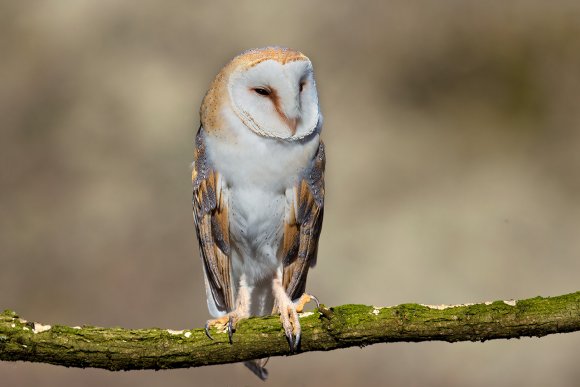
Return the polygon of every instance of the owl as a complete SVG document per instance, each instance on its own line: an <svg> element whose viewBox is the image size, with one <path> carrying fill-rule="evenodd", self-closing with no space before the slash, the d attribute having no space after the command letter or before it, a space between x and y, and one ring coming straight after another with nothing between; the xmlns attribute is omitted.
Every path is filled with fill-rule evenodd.
<svg viewBox="0 0 580 387"><path fill-rule="evenodd" d="M309 268L315 266L324 210L324 185L325 149L320 137L322 119L311 61L302 53L286 48L268 47L246 51L232 59L217 75L204 98L200 111L201 125L196 135L192 176L194 221L202 259L208 308L214 318L206 323L206 332L211 339L210 330L213 326L229 333L230 343L238 321L244 318L278 313L291 351L296 351L300 345L301 331L298 314L314 297L304 292ZM268 377L262 361L256 360L245 364L262 379Z"/></svg>

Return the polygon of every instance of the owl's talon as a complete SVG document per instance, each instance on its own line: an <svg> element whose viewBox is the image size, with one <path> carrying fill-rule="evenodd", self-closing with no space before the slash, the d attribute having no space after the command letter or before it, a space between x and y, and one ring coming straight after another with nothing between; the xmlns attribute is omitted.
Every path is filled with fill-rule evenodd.
<svg viewBox="0 0 580 387"><path fill-rule="evenodd" d="M292 333L286 333L285 335L290 348L290 351L293 352L294 344L293 340L293 336Z"/></svg>
<svg viewBox="0 0 580 387"><path fill-rule="evenodd" d="M212 320L208 320L205 325L205 332L208 337L212 340L214 340L210 333L210 328L215 327L219 333L224 333L227 331L230 344L233 342L232 339L233 332L235 331L235 325L239 318L237 316L234 311L230 313L221 317Z"/></svg>
<svg viewBox="0 0 580 387"><path fill-rule="evenodd" d="M210 333L210 322L208 319L205 324L205 333L208 338L212 340L214 340Z"/></svg>
<svg viewBox="0 0 580 387"><path fill-rule="evenodd" d="M234 330L233 322L233 318L230 314L228 321L228 329L227 327L228 333L229 343L232 344L233 344L233 333L235 329Z"/></svg>
<svg viewBox="0 0 580 387"><path fill-rule="evenodd" d="M320 307L320 303L318 299L314 296L307 293L304 293L298 300L294 302L294 304L298 313L302 313L304 306L308 303L313 300L314 300L318 309Z"/></svg>
<svg viewBox="0 0 580 387"><path fill-rule="evenodd" d="M318 298L313 295L310 295L310 297L316 304L316 305L317 310L320 306L320 303L318 299Z"/></svg>
<svg viewBox="0 0 580 387"><path fill-rule="evenodd" d="M293 352L297 352L301 343L301 330L299 330L296 334L295 343L294 347Z"/></svg>

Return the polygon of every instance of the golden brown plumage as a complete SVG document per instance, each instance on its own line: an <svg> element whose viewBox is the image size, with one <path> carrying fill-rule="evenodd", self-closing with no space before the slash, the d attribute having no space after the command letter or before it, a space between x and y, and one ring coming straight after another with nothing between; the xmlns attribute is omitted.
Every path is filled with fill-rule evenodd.
<svg viewBox="0 0 580 387"><path fill-rule="evenodd" d="M315 265L317 256L319 236L322 228L324 196L324 179L325 159L324 146L321 141L319 149L310 169L305 172L294 189L296 193L292 206L294 215L289 222L285 222L284 235L282 250L283 263L284 267L283 286L292 300L301 296L305 291L306 280L309 268Z"/></svg>
<svg viewBox="0 0 580 387"><path fill-rule="evenodd" d="M205 145L200 135L201 129L196 137L196 145L194 153L194 164L192 176L193 194L193 213L199 245L207 281L217 305L220 310L232 311L233 306L233 294L230 276L230 256L228 208L221 193L220 176L213 170L209 168L205 153Z"/></svg>

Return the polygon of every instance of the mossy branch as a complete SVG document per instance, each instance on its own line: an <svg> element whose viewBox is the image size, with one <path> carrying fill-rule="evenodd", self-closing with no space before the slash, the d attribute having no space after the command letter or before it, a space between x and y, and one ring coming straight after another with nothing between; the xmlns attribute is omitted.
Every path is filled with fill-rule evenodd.
<svg viewBox="0 0 580 387"><path fill-rule="evenodd" d="M162 369L194 367L290 354L278 316L252 318L239 322L232 344L228 343L228 334L213 332L214 341L206 337L203 329L176 331L164 329L130 329L114 328L51 326L25 321L9 310L0 315L0 360L41 362L72 367L92 367L113 370ZM428 306L416 304L407 304L391 307L377 307L361 305L347 305L329 308L323 306L311 313L304 313L300 318L303 332L300 352L321 351L386 342L455 341L481 341L532 336L542 337L549 334L580 331L580 292L549 298L538 297L524 300L449 306Z"/></svg>

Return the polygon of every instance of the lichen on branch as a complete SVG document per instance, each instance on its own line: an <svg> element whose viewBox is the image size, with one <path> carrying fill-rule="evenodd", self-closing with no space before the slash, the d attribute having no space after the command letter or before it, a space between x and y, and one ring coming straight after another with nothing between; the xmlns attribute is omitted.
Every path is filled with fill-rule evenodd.
<svg viewBox="0 0 580 387"><path fill-rule="evenodd" d="M551 334L580 331L580 291L563 296L457 305L434 305L406 304L390 307L380 307L360 305L346 305L329 308L324 306L301 315L302 337L300 350L296 353L290 353L278 316L255 317L239 322L231 345L226 333L212 332L213 341L206 336L203 329L172 330L155 328L147 329L102 328L89 326L75 327L42 324L25 320L8 310L0 314L0 360L40 362L71 367L92 367L110 370L165 369L195 367L283 355L292 355L310 351L322 351L387 342L455 341L481 341L532 336L540 337Z"/></svg>

